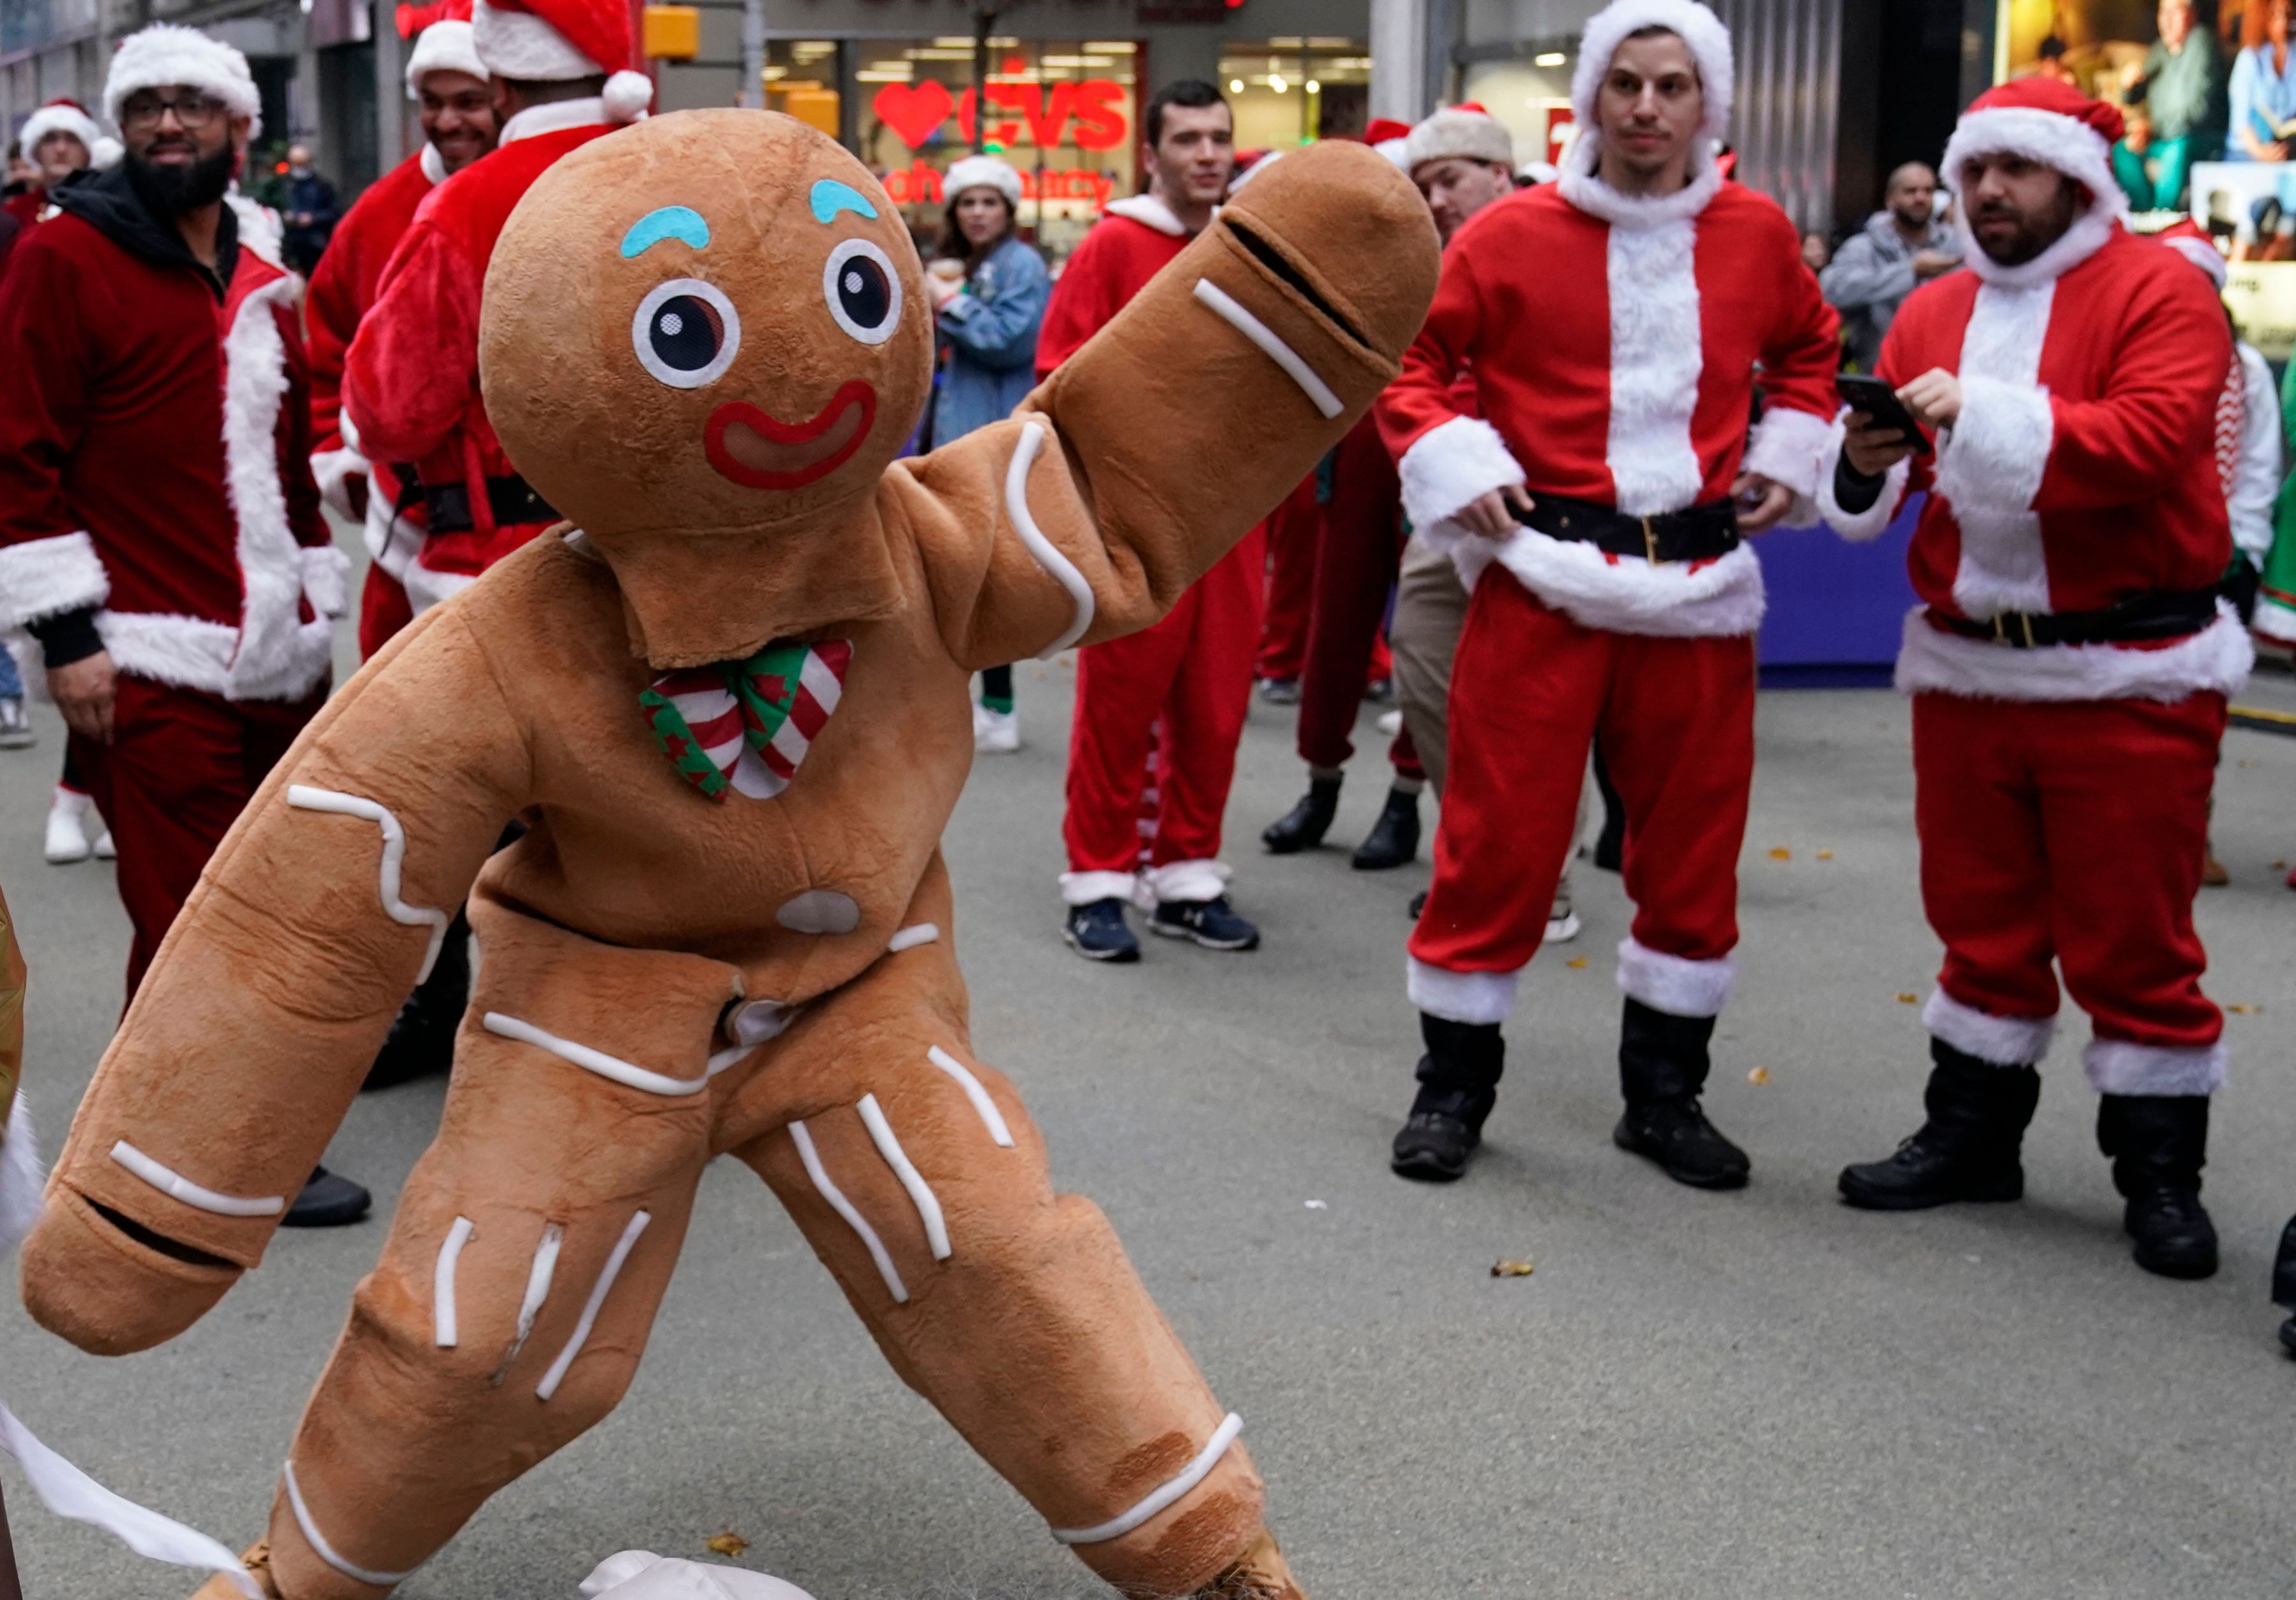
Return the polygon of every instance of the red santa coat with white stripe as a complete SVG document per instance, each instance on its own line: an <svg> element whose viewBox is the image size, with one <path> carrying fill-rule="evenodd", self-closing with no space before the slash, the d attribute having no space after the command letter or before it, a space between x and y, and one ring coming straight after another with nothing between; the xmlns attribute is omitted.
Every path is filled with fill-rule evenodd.
<svg viewBox="0 0 2296 1600"><path fill-rule="evenodd" d="M1821 506L1838 530L1852 539L1876 536L1908 492L1931 489L1908 554L1912 582L1927 609L1980 621L2012 612L2088 611L2145 592L2206 589L2219 580L2232 555L2226 496L2213 446L2218 403L2234 353L2224 314L2206 282L2175 251L2128 234L2109 211L2094 209L2034 262L2006 269L1972 250L1971 268L1926 283L1906 301L1885 341L1878 373L1898 385L1934 368L1957 373L1964 388L1963 414L1931 457L1898 464L1879 501L1864 513L1844 513L1833 497L1833 447L1823 472ZM1939 630L1918 609L1909 616L1897 673L1900 689L2016 700L2180 699L2198 690L2234 691L2252 664L2252 646L2226 604L2214 626L2168 645L2101 644L2016 650Z"/></svg>
<svg viewBox="0 0 2296 1600"><path fill-rule="evenodd" d="M1791 487L1807 521L1835 408L1836 318L1800 257L1797 230L1773 201L1720 177L1710 163L1692 186L1660 200L1629 198L1581 172L1486 207L1452 240L1428 323L1377 406L1382 432L1400 463L1406 508L1423 539L1454 553L1469 584L1496 558L1543 602L1586 626L1647 636L1734 636L1755 630L1765 603L1758 558L1744 546L1716 562L1656 565L1522 529L1497 547L1466 535L1448 520L1475 497L1504 485L1612 505L1631 515L1656 514L1724 499L1742 469ZM1460 368L1471 365L1483 421L1462 414L1448 390ZM1758 362L1768 408L1751 439L1746 427Z"/></svg>

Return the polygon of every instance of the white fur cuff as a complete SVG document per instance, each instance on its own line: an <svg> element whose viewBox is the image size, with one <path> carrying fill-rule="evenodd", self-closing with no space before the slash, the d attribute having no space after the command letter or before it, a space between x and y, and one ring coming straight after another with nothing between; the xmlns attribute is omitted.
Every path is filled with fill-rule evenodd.
<svg viewBox="0 0 2296 1600"><path fill-rule="evenodd" d="M1843 431L1837 423L1821 464L1816 503L1824 523L1847 542L1864 543L1878 538L1887 529L1902 503L1910 477L1910 457L1889 468L1878 498L1866 511L1852 513L1842 509L1835 495L1835 470L1840 459Z"/></svg>
<svg viewBox="0 0 2296 1600"><path fill-rule="evenodd" d="M1955 1049L1995 1066L2035 1065L2046 1056L2053 1039L2056 1019L2005 1017L1987 1013L1956 1000L1940 988L1933 991L1923 1010L1923 1024L1931 1035Z"/></svg>
<svg viewBox="0 0 2296 1600"><path fill-rule="evenodd" d="M1901 693L1941 693L1972 698L2044 702L2142 700L2171 704L2200 691L2235 693L2245 683L2254 662L2254 644L2227 602L2218 601L2219 619L2197 634L2163 648L2145 649L2104 644L2021 649L1947 632L1932 626L1918 605L1907 616L1895 684Z"/></svg>
<svg viewBox="0 0 2296 1600"><path fill-rule="evenodd" d="M332 545L300 547L299 556L303 593L318 616L333 619L344 616L348 611L347 583L349 563L348 557Z"/></svg>
<svg viewBox="0 0 2296 1600"><path fill-rule="evenodd" d="M1815 501L1821 483L1820 466L1828 460L1835 435L1832 420L1778 405L1768 410L1752 432L1741 464L1742 472L1755 473L1792 488L1799 501Z"/></svg>
<svg viewBox="0 0 2296 1600"><path fill-rule="evenodd" d="M1078 907L1113 898L1128 903L1134 895L1137 881L1133 874L1103 871L1062 873L1060 882L1063 901L1067 906Z"/></svg>
<svg viewBox="0 0 2296 1600"><path fill-rule="evenodd" d="M54 615L102 604L109 594L108 577L88 533L79 531L0 547L0 628L15 628Z"/></svg>
<svg viewBox="0 0 2296 1600"><path fill-rule="evenodd" d="M1734 987L1734 962L1728 956L1710 960L1692 960L1650 949L1629 936L1618 946L1617 983L1626 995L1655 1010L1679 1017L1710 1017L1718 1015L1730 998Z"/></svg>
<svg viewBox="0 0 2296 1600"><path fill-rule="evenodd" d="M359 514L353 505L348 482L352 478L367 476L370 464L357 450L347 446L336 449L315 452L310 458L313 475L324 504L347 520L356 519Z"/></svg>
<svg viewBox="0 0 2296 1600"><path fill-rule="evenodd" d="M1156 902L1202 903L1223 896L1233 870L1225 864L1215 860L1186 860L1152 867L1141 875L1141 883Z"/></svg>
<svg viewBox="0 0 2296 1600"><path fill-rule="evenodd" d="M1472 1025L1502 1024L1511 1016L1521 972L1453 972L1407 957L1407 994L1416 1010L1451 1022Z"/></svg>
<svg viewBox="0 0 2296 1600"><path fill-rule="evenodd" d="M10 1111L4 1141L0 1139L0 1258L12 1252L30 1230L41 1213L45 1178L37 1136L27 1101L20 1084Z"/></svg>
<svg viewBox="0 0 2296 1600"><path fill-rule="evenodd" d="M1937 480L1939 492L1954 506L2013 513L2030 512L2042 485L2054 437L2054 415L2049 396L2042 388L1972 375L1962 380L1963 405L1960 416L1941 443Z"/></svg>
<svg viewBox="0 0 2296 1600"><path fill-rule="evenodd" d="M2127 1041L2093 1038L2084 1052L2084 1065L2094 1087L2102 1094L2154 1095L2207 1095L2224 1087L2229 1054L2222 1038L2209 1046L2185 1048L2145 1046Z"/></svg>
<svg viewBox="0 0 2296 1600"><path fill-rule="evenodd" d="M1430 430L1410 446L1398 464L1404 509L1415 528L1424 529L1447 521L1483 495L1507 485L1521 486L1526 480L1522 469L1494 427L1480 419L1460 416Z"/></svg>

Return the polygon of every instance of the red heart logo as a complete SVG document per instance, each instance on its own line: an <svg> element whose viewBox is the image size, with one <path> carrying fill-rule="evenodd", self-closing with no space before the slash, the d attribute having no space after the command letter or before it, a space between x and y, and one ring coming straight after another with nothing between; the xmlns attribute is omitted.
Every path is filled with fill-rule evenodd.
<svg viewBox="0 0 2296 1600"><path fill-rule="evenodd" d="M874 114L913 150L921 148L955 108L948 91L941 83L930 79L919 84L888 84L880 89L872 101Z"/></svg>

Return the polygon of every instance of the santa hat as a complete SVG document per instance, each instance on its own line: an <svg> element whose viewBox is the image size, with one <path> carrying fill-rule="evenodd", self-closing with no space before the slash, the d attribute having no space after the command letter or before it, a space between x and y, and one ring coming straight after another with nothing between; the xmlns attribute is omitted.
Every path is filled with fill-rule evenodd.
<svg viewBox="0 0 2296 1600"><path fill-rule="evenodd" d="M249 119L250 140L261 134L260 98L246 59L240 51L190 27L156 22L124 38L111 59L103 94L106 114L117 125L126 101L140 91L181 86L195 88L220 100L231 114Z"/></svg>
<svg viewBox="0 0 2296 1600"><path fill-rule="evenodd" d="M609 74L603 94L607 112L614 121L631 122L644 115L652 98L653 84L644 74L624 70L634 55L631 11L624 0L474 0L473 22L477 54L489 74L512 79L553 82Z"/></svg>
<svg viewBox="0 0 2296 1600"><path fill-rule="evenodd" d="M1513 139L1508 129L1480 107L1463 105L1439 109L1412 128L1406 144L1403 166L1407 173L1425 163L1444 159L1464 159L1499 165L1512 169L1514 161Z"/></svg>
<svg viewBox="0 0 2296 1600"><path fill-rule="evenodd" d="M432 23L422 30L406 64L405 78L408 98L419 98L421 79L430 72L440 70L458 71L484 81L490 74L477 53L473 26L469 21L447 19Z"/></svg>
<svg viewBox="0 0 2296 1600"><path fill-rule="evenodd" d="M986 187L996 191L1016 209L1021 198L1022 185L1019 173L1009 163L990 155L972 155L954 162L946 174L943 191L951 204L966 189Z"/></svg>
<svg viewBox="0 0 2296 1600"><path fill-rule="evenodd" d="M2219 292L2225 288L2229 275L2226 258L2210 235L2187 217L2152 236L2160 242L2177 251L2207 275Z"/></svg>
<svg viewBox="0 0 2296 1600"><path fill-rule="evenodd" d="M2111 147L2125 132L2120 111L2059 80L2036 76L2011 81L1982 93L1961 116L1943 157L1941 176L1957 188L1965 187L1962 170L1970 160L1989 154L2016 154L2052 168L2075 180L2089 192L2094 205L2116 217L2126 210L2128 203L2111 168Z"/></svg>
<svg viewBox="0 0 2296 1600"><path fill-rule="evenodd" d="M97 124L78 103L62 96L34 111L22 125L18 135L22 150L28 157L34 154L41 139L58 132L71 134L93 155L102 136Z"/></svg>
<svg viewBox="0 0 2296 1600"><path fill-rule="evenodd" d="M1731 115L1734 93L1734 58L1729 31L1708 6L1694 0L1615 0L1586 24L1572 78L1571 102L1578 123L1591 133L1596 127L1599 91L1619 47L1632 35L1647 29L1662 29L1682 38L1699 70L1704 109L1699 134L1718 144L1722 141Z"/></svg>

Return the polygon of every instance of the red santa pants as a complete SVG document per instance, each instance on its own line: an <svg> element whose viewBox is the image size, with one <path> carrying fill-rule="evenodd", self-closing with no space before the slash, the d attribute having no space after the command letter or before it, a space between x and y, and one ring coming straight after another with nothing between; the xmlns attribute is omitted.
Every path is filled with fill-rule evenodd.
<svg viewBox="0 0 2296 1600"><path fill-rule="evenodd" d="M1254 651L1261 619L1264 540L1257 529L1185 593L1169 616L1141 633L1081 650L1069 761L1064 831L1070 870L1063 877L1064 895L1071 905L1128 893L1141 855L1141 830L1148 814L1155 818L1149 856L1152 884L1162 899L1202 900L1219 895L1226 873L1217 866L1225 810L1250 699ZM1161 725L1156 767L1157 803L1144 811L1142 802L1152 735Z"/></svg>
<svg viewBox="0 0 2296 1600"><path fill-rule="evenodd" d="M162 940L219 842L252 795L327 696L325 683L302 702L234 702L203 692L171 687L122 675L117 679L113 741L95 765L94 795L118 850L116 882L133 929L127 991L131 1000Z"/></svg>
<svg viewBox="0 0 2296 1600"><path fill-rule="evenodd" d="M1301 675L1306 659L1314 595L1316 547L1323 509L1317 502L1318 472L1311 472L1264 523L1267 578L1266 611L1254 671L1260 679L1294 680Z"/></svg>
<svg viewBox="0 0 2296 1600"><path fill-rule="evenodd" d="M1302 759L1314 769L1343 768L1354 751L1351 739L1367 675L1376 669L1374 656L1404 543L1399 477L1373 420L1368 416L1347 435L1336 451L1330 500L1323 508L1306 662L1301 674L1297 747ZM1398 778L1417 783L1425 778L1406 729L1394 740L1390 755Z"/></svg>
<svg viewBox="0 0 2296 1600"><path fill-rule="evenodd" d="M360 661L370 660L395 634L412 621L412 604L402 584L378 564L370 564L362 591L357 631Z"/></svg>
<svg viewBox="0 0 2296 1600"><path fill-rule="evenodd" d="M2011 1064L2038 1060L2060 1003L2054 959L2073 999L2094 1021L2086 1065L2100 1091L2126 1094L2206 1094L2222 1081L2221 1013L2200 989L2206 956L2193 923L2215 767L2227 714L2224 696L2202 692L2170 705L2136 700L2034 703L1917 693L1913 718L1923 892L1928 917L1947 953L1926 1021L1940 1039L1980 1058Z"/></svg>
<svg viewBox="0 0 2296 1600"><path fill-rule="evenodd" d="M1752 636L1675 638L1628 635L1583 627L1534 598L1505 569L1493 565L1476 585L1456 661L1449 706L1449 770L1434 851L1435 875L1428 903L1409 942L1412 997L1420 1009L1462 1022L1502 1022L1510 1012L1518 975L1537 951L1571 842L1591 742L1598 732L1627 815L1623 881L1636 907L1630 938L1620 948L1620 983L1628 995L1670 1015L1714 1016L1728 998L1735 940L1736 867L1747 819L1753 758L1755 648Z"/></svg>

